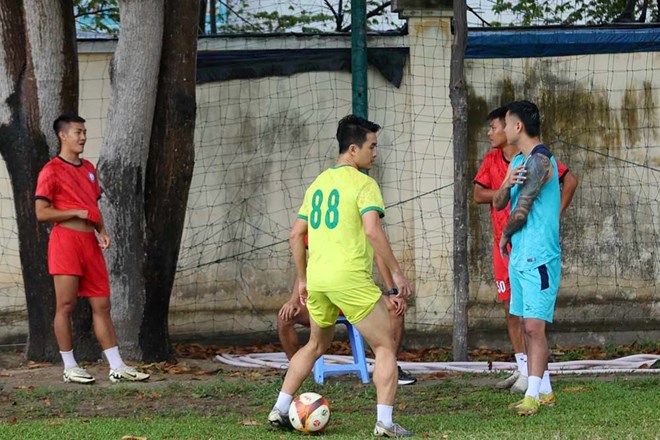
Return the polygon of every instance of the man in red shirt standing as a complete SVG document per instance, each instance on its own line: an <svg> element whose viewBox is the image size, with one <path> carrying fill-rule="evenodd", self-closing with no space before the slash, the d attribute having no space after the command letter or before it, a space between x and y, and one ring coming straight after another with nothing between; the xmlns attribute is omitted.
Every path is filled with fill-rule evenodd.
<svg viewBox="0 0 660 440"><path fill-rule="evenodd" d="M87 160L80 158L86 142L85 119L74 115L62 115L55 120L53 127L60 142L60 153L46 164L39 174L35 198L36 217L40 222L54 222L49 240L48 253L49 272L53 277L56 296L56 312L54 322L54 330L64 365L63 381L87 384L95 382L95 378L78 365L73 354L72 341L71 318L78 296L88 297L93 313L93 325L96 336L110 365L109 379L113 382L128 381L144 381L150 376L125 365L118 351L114 328L110 315L110 287L108 274L102 251L110 245L110 239L105 229L98 205L101 191L94 166Z"/></svg>
<svg viewBox="0 0 660 440"><path fill-rule="evenodd" d="M509 314L509 303L511 295L508 267L508 260L503 258L499 249L499 243L503 230L509 219L510 211L509 207L497 212L492 205L493 197L503 182L508 170L511 159L520 153L517 147L508 144L504 131L505 119L507 111L506 107L501 107L492 111L486 119L489 125L488 138L492 149L485 156L478 172L474 179L474 200L481 204L490 204L490 214L493 227L493 262L494 276L497 289L497 301L503 303L506 317L508 334L515 354L517 369L512 375L496 385L497 388L510 389L512 393L525 393L527 386L527 369L522 321L520 317ZM561 215L565 212L571 201L578 183L577 179L568 169L565 165L557 161L559 178L562 185L561 198Z"/></svg>

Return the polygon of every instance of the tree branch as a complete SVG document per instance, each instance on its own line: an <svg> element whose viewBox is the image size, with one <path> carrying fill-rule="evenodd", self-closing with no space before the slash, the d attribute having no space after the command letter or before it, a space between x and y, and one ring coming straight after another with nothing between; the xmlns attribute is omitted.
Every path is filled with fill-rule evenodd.
<svg viewBox="0 0 660 440"><path fill-rule="evenodd" d="M477 17L482 23L490 27L491 25L491 24L482 18L472 7L468 6L467 5L467 10Z"/></svg>
<svg viewBox="0 0 660 440"><path fill-rule="evenodd" d="M338 16L337 12L335 10L332 5L328 0L324 0L324 2L326 5L330 10L335 18L339 17Z"/></svg>
<svg viewBox="0 0 660 440"><path fill-rule="evenodd" d="M85 16L101 14L102 14L107 12L116 11L118 10L115 8L105 8L107 9L102 9L94 11L80 13L75 15L74 17L77 18Z"/></svg>
<svg viewBox="0 0 660 440"><path fill-rule="evenodd" d="M366 17L367 19L380 14L383 10L391 5L391 1L386 1L371 11L367 13ZM341 32L347 32L351 29L351 25L349 23L349 25L341 29Z"/></svg>

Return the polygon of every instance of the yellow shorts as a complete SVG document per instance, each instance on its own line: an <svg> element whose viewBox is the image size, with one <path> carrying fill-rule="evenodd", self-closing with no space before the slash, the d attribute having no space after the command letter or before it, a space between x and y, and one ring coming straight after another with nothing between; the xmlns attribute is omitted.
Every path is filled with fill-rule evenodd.
<svg viewBox="0 0 660 440"><path fill-rule="evenodd" d="M357 323L367 316L372 311L382 294L379 288L374 284L358 288L330 292L310 291L308 293L307 306L310 318L321 328L325 328L335 324L340 310L350 323L354 324Z"/></svg>

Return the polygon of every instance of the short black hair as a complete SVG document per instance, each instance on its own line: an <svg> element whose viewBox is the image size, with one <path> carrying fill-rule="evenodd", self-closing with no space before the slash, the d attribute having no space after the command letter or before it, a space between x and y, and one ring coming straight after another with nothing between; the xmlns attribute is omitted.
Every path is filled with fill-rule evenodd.
<svg viewBox="0 0 660 440"><path fill-rule="evenodd" d="M533 137L537 137L540 135L541 121L540 113L538 107L532 102L525 100L521 100L519 101L515 101L507 105L508 112L517 117L522 123L528 136Z"/></svg>
<svg viewBox="0 0 660 440"><path fill-rule="evenodd" d="M355 144L361 146L366 140L368 133L375 133L379 131L381 127L377 124L355 115L351 114L342 118L339 122L336 135L339 145L339 153L340 155L346 152L351 144Z"/></svg>
<svg viewBox="0 0 660 440"><path fill-rule="evenodd" d="M62 114L55 120L53 124L53 128L59 140L59 132L63 131L71 122L83 123L87 122L83 118L77 115L71 114Z"/></svg>
<svg viewBox="0 0 660 440"><path fill-rule="evenodd" d="M490 123L492 121L498 119L504 124L505 119L507 111L508 111L507 106L502 106L497 108L490 112L486 118L486 122Z"/></svg>

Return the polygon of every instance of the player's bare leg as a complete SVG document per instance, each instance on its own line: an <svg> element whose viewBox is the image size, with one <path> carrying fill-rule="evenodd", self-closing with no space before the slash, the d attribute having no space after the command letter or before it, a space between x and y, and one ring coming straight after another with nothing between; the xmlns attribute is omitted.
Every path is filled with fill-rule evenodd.
<svg viewBox="0 0 660 440"><path fill-rule="evenodd" d="M525 353L525 340L523 322L522 318L518 316L509 314L510 301L508 300L503 303L506 317L508 335L514 352L517 353Z"/></svg>
<svg viewBox="0 0 660 440"><path fill-rule="evenodd" d="M401 346L405 324L405 312L398 314L395 306L390 301L388 296L383 296L388 309L393 340L394 341L395 355L399 352ZM397 366L398 385L407 385L414 384L417 380L413 375Z"/></svg>
<svg viewBox="0 0 660 440"><path fill-rule="evenodd" d="M548 355L548 345L545 330L545 321L539 319L529 318L524 320L524 325L527 344L528 362L528 366L529 376L542 377L543 373L547 367Z"/></svg>
<svg viewBox="0 0 660 440"><path fill-rule="evenodd" d="M318 358L329 348L334 336L334 325L329 327L321 328L312 320L310 324L311 331L308 343L295 353L289 364L289 369L282 387L283 392L293 395L311 372L314 364Z"/></svg>
<svg viewBox="0 0 660 440"><path fill-rule="evenodd" d="M497 383L496 387L502 389L509 389L512 394L518 393L523 395L527 388L528 377L526 359L525 339L523 321L521 317L510 314L509 310L510 306L510 300L503 301L509 339L516 357L517 370L509 377Z"/></svg>
<svg viewBox="0 0 660 440"><path fill-rule="evenodd" d="M89 302L92 309L93 317L93 326L96 337L103 350L108 349L117 345L114 327L110 316L111 305L109 297L89 297Z"/></svg>
<svg viewBox="0 0 660 440"><path fill-rule="evenodd" d="M319 327L312 319L310 325L311 330L309 342L294 354L290 362L288 371L286 375L276 403L269 415L268 420L271 426L286 429L293 429L288 418L288 409L294 395L311 372L314 364L318 358L329 348L334 336L335 325L323 328Z"/></svg>
<svg viewBox="0 0 660 440"><path fill-rule="evenodd" d="M533 318L525 318L524 325L526 340L529 380L528 387L523 400L519 405L515 407L518 415L532 415L539 411L540 403L540 390L543 374L547 367L548 355L548 346L545 331L545 321Z"/></svg>
<svg viewBox="0 0 660 440"><path fill-rule="evenodd" d="M388 309L391 329L395 352L396 353L398 352L401 346L403 336L404 326L404 314L396 315L396 308L391 305Z"/></svg>
<svg viewBox="0 0 660 440"><path fill-rule="evenodd" d="M373 380L377 393L377 422L374 431L375 436L409 436L413 434L392 421L392 411L398 384L398 379L395 348L386 300L381 297L370 314L354 325L370 346L375 356L375 365L373 375Z"/></svg>
<svg viewBox="0 0 660 440"><path fill-rule="evenodd" d="M380 298L371 313L359 322L355 324L355 326L368 343L374 353L376 361L373 376L373 380L377 390L377 400L378 404L392 405L397 392L396 361L394 342L390 326L389 314L384 300Z"/></svg>
<svg viewBox="0 0 660 440"><path fill-rule="evenodd" d="M306 307L302 307L296 316L289 320L285 320L278 316L278 332L279 340L286 355L287 359L291 360L300 347L299 344L299 337L298 332L295 327L297 325L309 326L310 322L309 315Z"/></svg>
<svg viewBox="0 0 660 440"><path fill-rule="evenodd" d="M85 384L90 384L95 382L95 378L78 366L73 353L72 338L71 317L76 305L79 285L79 277L71 275L53 275L56 297L56 309L54 323L54 329L56 338L60 351L64 365L63 381Z"/></svg>
<svg viewBox="0 0 660 440"><path fill-rule="evenodd" d="M67 352L72 351L72 339L71 318L77 302L77 298L79 283L79 277L71 275L53 275L56 297L56 309L54 321L54 330L56 338L60 351Z"/></svg>
<svg viewBox="0 0 660 440"><path fill-rule="evenodd" d="M111 318L111 305L109 297L90 297L89 300L92 310L93 316L93 323L95 334L99 343L103 349L103 353L110 364L109 378L111 382L134 381L143 381L149 378L149 374L137 371L135 368L126 366L121 357L117 345L115 330Z"/></svg>

